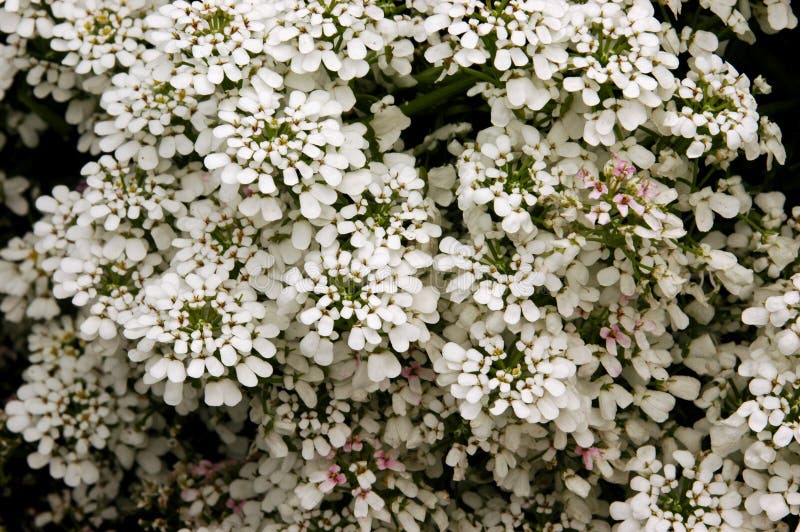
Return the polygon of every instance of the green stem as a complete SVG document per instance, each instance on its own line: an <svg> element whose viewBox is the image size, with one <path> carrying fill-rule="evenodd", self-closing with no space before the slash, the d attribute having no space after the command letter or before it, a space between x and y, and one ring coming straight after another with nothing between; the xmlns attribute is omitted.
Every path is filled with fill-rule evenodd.
<svg viewBox="0 0 800 532"><path fill-rule="evenodd" d="M503 85L500 81L486 73L482 72L479 70L472 68L466 67L461 69L461 71L472 77L488 82L495 86L501 86Z"/></svg>
<svg viewBox="0 0 800 532"><path fill-rule="evenodd" d="M454 82L440 87L428 93L422 95L400 106L400 108L405 115L410 116L422 113L429 109L464 93L472 87L475 83L474 79L470 78L462 78Z"/></svg>
<svg viewBox="0 0 800 532"><path fill-rule="evenodd" d="M418 74L413 76L416 81L421 84L434 83L442 73L443 67L440 66L436 67L431 67L423 71Z"/></svg>

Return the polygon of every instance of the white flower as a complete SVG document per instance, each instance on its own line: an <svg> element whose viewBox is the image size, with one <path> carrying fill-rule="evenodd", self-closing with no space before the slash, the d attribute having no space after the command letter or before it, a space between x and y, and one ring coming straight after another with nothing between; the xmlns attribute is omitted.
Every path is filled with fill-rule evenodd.
<svg viewBox="0 0 800 532"><path fill-rule="evenodd" d="M402 368L396 357L390 352L385 352L381 353L373 353L369 355L368 362L368 374L370 379L375 382L380 382L387 378L391 379L399 376Z"/></svg>
<svg viewBox="0 0 800 532"><path fill-rule="evenodd" d="M242 400L242 394L240 389L234 382L229 379L223 379L218 381L211 381L206 384L204 399L205 403L210 406L219 406L223 405L230 406L234 406Z"/></svg>
<svg viewBox="0 0 800 532"><path fill-rule="evenodd" d="M150 384L167 379L165 399L169 404L181 403L183 383L187 378L200 379L207 374L214 379L235 373L237 382L246 387L255 387L259 379L272 375L272 366L265 360L274 356L276 347L268 340L263 338L253 342L255 330L269 338L277 334L277 328L261 328L261 320L267 315L265 306L258 302L251 287L227 283L215 273L203 277L192 272L183 280L172 271L145 284L142 301L124 322L126 338L139 340L128 356L135 362L145 361L146 382ZM224 378L207 382L205 397L207 404L215 406L237 404L242 398L242 394L231 379Z"/></svg>
<svg viewBox="0 0 800 532"><path fill-rule="evenodd" d="M0 252L0 273L6 281L0 288L0 293L5 294L0 309L8 321L18 323L25 317L36 319L51 319L59 314L60 310L50 288L50 277L43 267L43 262L46 258L35 251L33 244L35 240L33 234L29 233L23 238L14 238Z"/></svg>
<svg viewBox="0 0 800 532"><path fill-rule="evenodd" d="M225 80L235 83L245 78L243 69L251 63L251 54L262 53L265 26L262 20L267 13L266 9L260 9L251 1L222 0L204 3L180 1L161 6L158 12L150 14L146 20L148 27L153 29L148 34L149 40L165 53L176 56L176 63L186 61L192 65L195 73L191 77L191 83L198 94L210 94Z"/></svg>
<svg viewBox="0 0 800 532"><path fill-rule="evenodd" d="M68 485L47 495L31 526L111 528L131 518L127 502L192 530L408 529L509 530L530 527L557 530L770 530L799 512L800 281L800 207L791 208L779 182L759 187L738 175L737 157L785 163L781 132L754 99L770 89L735 70L717 28L752 41L752 18L768 33L797 25L787 0L701 1L699 17L668 0L671 16L656 15L653 1L325 0L3 0L0 5L0 98L13 86L16 94L3 102L0 147L11 154L18 143L50 158L38 139L48 126L63 132L48 111L54 101L89 159L72 191L56 170L41 183L0 175L3 201L15 217L27 215L29 193L38 210L30 234L9 237L0 254L6 344L0 362L11 380L27 365L3 416L9 444Z"/></svg>
<svg viewBox="0 0 800 532"><path fill-rule="evenodd" d="M667 420L669 412L674 408L676 401L675 396L669 393L651 390L640 387L635 387L633 395L633 403L640 407L644 413L657 422L663 422Z"/></svg>
<svg viewBox="0 0 800 532"><path fill-rule="evenodd" d="M674 529L679 530L707 529L711 527L721 526L735 528L741 526L742 516L736 509L741 500L738 490L739 484L731 474L730 463L713 454L696 458L689 451L675 450L672 454L673 463L664 464L655 458L655 449L651 446L638 448L636 456L629 461L627 468L637 475L631 481L631 487L637 494L624 502L613 502L610 508L612 518L621 521L620 530L633 530L639 527L648 530ZM680 482L683 478L690 482Z"/></svg>
<svg viewBox="0 0 800 532"><path fill-rule="evenodd" d="M142 15L146 4L145 0L95 2L88 0L82 0L77 2L55 1L52 6L53 15L61 22L53 27L52 31L55 38L51 42L51 46L54 50L67 53L61 63L73 67L78 74L101 74L114 68L117 64L127 67L131 66L137 55L143 51L142 41L144 36Z"/></svg>
<svg viewBox="0 0 800 532"><path fill-rule="evenodd" d="M344 171L364 166L365 158L361 150L367 142L362 138L366 128L359 124L343 125L339 118L344 108L328 91L317 90L308 94L298 91L292 91L283 105L275 87L264 82L262 77L256 76L252 81L254 87L242 89L240 97L226 100L220 104L219 117L223 124L214 128L214 137L223 142L223 151L206 155L205 164L209 169L218 171L222 183L246 185L259 194L266 196L278 196L276 182L292 189L298 197L303 217L313 220L333 211L331 206L337 199L336 188L342 183ZM248 213L257 214L257 209L247 209Z"/></svg>
<svg viewBox="0 0 800 532"><path fill-rule="evenodd" d="M28 213L28 203L23 194L29 187L30 183L23 177L19 176L7 178L5 173L0 170L0 184L2 187L2 200L6 207L17 216L23 216Z"/></svg>
<svg viewBox="0 0 800 532"><path fill-rule="evenodd" d="M714 212L725 218L734 218L740 211L740 205L738 201L735 197L719 192L713 192L709 186L702 190L694 193L690 197L689 202L694 208L696 225L701 231L706 232L710 231L713 225L714 217Z"/></svg>
<svg viewBox="0 0 800 532"><path fill-rule="evenodd" d="M402 131L411 125L411 120L406 116L402 112L397 106L391 105L394 101L392 97L388 97L387 104L380 109L375 109L378 104L374 104L372 109L375 114L370 124L370 126L375 134L379 150L383 152L388 151L400 137Z"/></svg>
<svg viewBox="0 0 800 532"><path fill-rule="evenodd" d="M16 398L6 404L7 428L13 432L22 433L26 441L37 442L37 446L28 456L28 465L36 470L48 465L50 475L72 487L84 484L92 484L98 481L100 461L93 452L101 451L107 447L114 426L123 422L119 413L132 406L133 396L125 395L125 372L113 371L112 367L119 364L113 345L101 345L97 351L90 350L82 342L74 346L77 336L71 321L64 320L37 327L30 339L34 365L27 368L24 374L25 383L17 390ZM44 334L50 334L49 341L45 341Z"/></svg>

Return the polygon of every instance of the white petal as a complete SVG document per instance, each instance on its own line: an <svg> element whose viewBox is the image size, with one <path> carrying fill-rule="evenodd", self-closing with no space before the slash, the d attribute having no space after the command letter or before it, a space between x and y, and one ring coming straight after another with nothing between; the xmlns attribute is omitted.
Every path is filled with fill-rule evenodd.
<svg viewBox="0 0 800 532"><path fill-rule="evenodd" d="M222 167L230 163L230 159L227 154L223 153L213 153L206 156L204 160L205 166L210 170L214 170Z"/></svg>
<svg viewBox="0 0 800 532"><path fill-rule="evenodd" d="M256 374L252 371L248 365L244 364L237 364L236 369L237 380L243 385L249 387L253 387L257 385L258 381Z"/></svg>
<svg viewBox="0 0 800 532"><path fill-rule="evenodd" d="M185 367L182 361L174 360L168 361L167 376L170 382L176 383L180 383L184 381L186 376L186 372Z"/></svg>
<svg viewBox="0 0 800 532"><path fill-rule="evenodd" d="M800 339L794 331L788 329L782 331L776 335L776 339L778 348L783 354L788 356L796 353L800 347Z"/></svg>
<svg viewBox="0 0 800 532"><path fill-rule="evenodd" d="M709 201L709 205L712 210L725 218L733 218L739 213L740 205L739 200L735 197L726 194L716 193L711 196Z"/></svg>
<svg viewBox="0 0 800 532"><path fill-rule="evenodd" d="M191 360L186 370L187 375L193 378L200 378L203 374L205 370L205 366L204 359L196 358Z"/></svg>
<svg viewBox="0 0 800 532"><path fill-rule="evenodd" d="M205 403L209 406L221 406L224 400L223 389L219 382L208 382L205 387L204 399Z"/></svg>
<svg viewBox="0 0 800 532"><path fill-rule="evenodd" d="M127 257L134 262L138 262L144 259L147 254L147 247L144 240L137 238L130 238L125 241L125 249Z"/></svg>
<svg viewBox="0 0 800 532"><path fill-rule="evenodd" d="M138 165L144 170L151 170L155 168L158 164L158 155L155 148L151 146L147 146L140 149L138 153L137 160Z"/></svg>
<svg viewBox="0 0 800 532"><path fill-rule="evenodd" d="M398 360L392 353L385 352L383 353L374 353L369 356L368 363L368 377L374 382L380 382L385 378L394 378L400 375L402 368Z"/></svg>
<svg viewBox="0 0 800 532"><path fill-rule="evenodd" d="M272 375L273 369L271 365L267 362L259 358L254 356L250 356L245 359L245 364L258 376L262 378L266 378Z"/></svg>
<svg viewBox="0 0 800 532"><path fill-rule="evenodd" d="M224 401L225 406L234 406L238 404L242 399L242 395L241 391L237 385L230 380L225 380L220 383L223 387Z"/></svg>
<svg viewBox="0 0 800 532"><path fill-rule="evenodd" d="M173 406L177 405L182 401L183 395L183 382L167 382L165 387L164 398L165 402L169 405Z"/></svg>
<svg viewBox="0 0 800 532"><path fill-rule="evenodd" d="M212 65L208 67L208 78L210 82L216 85L219 84L223 81L224 73L223 68L219 65Z"/></svg>
<svg viewBox="0 0 800 532"><path fill-rule="evenodd" d="M769 319L769 313L764 307L751 307L744 310L742 314L742 322L748 325L763 326L767 324Z"/></svg>

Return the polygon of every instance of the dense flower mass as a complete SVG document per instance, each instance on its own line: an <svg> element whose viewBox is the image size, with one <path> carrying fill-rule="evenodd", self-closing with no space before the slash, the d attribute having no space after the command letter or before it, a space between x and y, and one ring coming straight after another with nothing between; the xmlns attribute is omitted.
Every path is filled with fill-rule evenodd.
<svg viewBox="0 0 800 532"><path fill-rule="evenodd" d="M598 0L0 0L0 119L32 149L49 130L76 141L83 168L48 185L0 169L2 215L24 228L1 241L0 297L7 368L17 352L18 379L0 414L0 487L6 486L5 468L19 461L48 476L27 526L109 530L515 530L678 531L789 530L800 518L800 210L741 170L759 173L787 163L780 130L760 109L757 98L771 89L762 77L751 79L726 60L726 45L797 26L789 0L700 1Z"/></svg>

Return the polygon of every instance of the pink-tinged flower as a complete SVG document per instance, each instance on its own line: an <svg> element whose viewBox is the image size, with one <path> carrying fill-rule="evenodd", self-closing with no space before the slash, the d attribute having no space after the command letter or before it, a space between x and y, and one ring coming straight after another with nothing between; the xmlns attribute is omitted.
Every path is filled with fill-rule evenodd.
<svg viewBox="0 0 800 532"><path fill-rule="evenodd" d="M398 461L393 459L390 454L382 450L378 450L374 453L374 457L378 466L379 470L387 470L387 469L399 472L405 471L405 467L402 463Z"/></svg>
<svg viewBox="0 0 800 532"><path fill-rule="evenodd" d="M597 199L601 198L604 194L608 193L608 188L601 180L596 180L591 182L587 188L593 188L589 194L589 198L593 199Z"/></svg>
<svg viewBox="0 0 800 532"><path fill-rule="evenodd" d="M644 206L638 203L633 196L626 194L616 194L613 199L619 211L623 217L627 216L629 209L632 210L640 216L644 214L645 210Z"/></svg>
<svg viewBox="0 0 800 532"><path fill-rule="evenodd" d="M410 380L416 377L420 378L424 380L431 380L435 377L435 372L431 369L422 367L418 362L414 361L408 366L403 368L402 375Z"/></svg>
<svg viewBox="0 0 800 532"><path fill-rule="evenodd" d="M658 192L657 188L653 186L652 180L648 179L644 179L637 184L636 188L638 196L642 198L650 198L656 196Z"/></svg>
<svg viewBox="0 0 800 532"><path fill-rule="evenodd" d="M592 175L589 172L582 168L576 176L578 181L582 181L584 188L592 189L589 195L590 198L597 199L603 194L608 193L608 188L603 182Z"/></svg>
<svg viewBox="0 0 800 532"><path fill-rule="evenodd" d="M418 362L414 361L410 365L403 368L400 374L407 379L409 383L409 387L416 393L421 393L422 390L420 382L422 380L433 380L434 376L434 372L429 368L423 368Z"/></svg>
<svg viewBox="0 0 800 532"><path fill-rule="evenodd" d="M589 212L586 216L590 223L594 225L597 224L604 225L610 222L610 205L604 202L593 206L592 206Z"/></svg>
<svg viewBox="0 0 800 532"><path fill-rule="evenodd" d="M223 464L215 464L208 460L201 460L198 464L191 467L191 471L193 475L198 476L207 477L215 473L220 470L223 466Z"/></svg>
<svg viewBox="0 0 800 532"><path fill-rule="evenodd" d="M358 519L362 519L368 516L370 507L377 511L379 511L383 509L385 505L384 501L375 493L370 489L366 489L359 487L352 491L352 494L355 499L354 510L354 516Z"/></svg>
<svg viewBox="0 0 800 532"><path fill-rule="evenodd" d="M646 337L646 332L654 330L655 326L654 322L648 320L636 319L634 323L633 331L632 331L637 344L641 349L647 349L650 347L649 342Z"/></svg>
<svg viewBox="0 0 800 532"><path fill-rule="evenodd" d="M243 515L243 501L236 501L232 498L228 498L226 502L226 507L232 510L236 514L240 516Z"/></svg>
<svg viewBox="0 0 800 532"><path fill-rule="evenodd" d="M254 194L254 190L253 189L249 187L245 187L242 191L245 197L249 197L253 195Z"/></svg>
<svg viewBox="0 0 800 532"><path fill-rule="evenodd" d="M590 188L592 183L595 179L585 168L581 168L576 175L576 179L584 183L585 188Z"/></svg>
<svg viewBox="0 0 800 532"><path fill-rule="evenodd" d="M629 348L631 345L631 338L622 332L617 324L614 324L611 328L603 327L600 331L600 337L606 340L606 348L609 353L615 356L617 355L617 343L624 348Z"/></svg>
<svg viewBox="0 0 800 532"><path fill-rule="evenodd" d="M588 471L592 471L594 464L594 459L598 459L602 457L602 452L599 448L595 447L585 448L577 447L575 451L579 456L581 456L585 467Z"/></svg>
<svg viewBox="0 0 800 532"><path fill-rule="evenodd" d="M612 175L618 178L623 178L628 179L633 176L635 169L628 161L619 158L617 154L614 153L610 162L613 166L612 167Z"/></svg>
<svg viewBox="0 0 800 532"><path fill-rule="evenodd" d="M362 450L363 446L362 439L358 436L352 436L347 439L343 447L344 452L358 452Z"/></svg>
<svg viewBox="0 0 800 532"><path fill-rule="evenodd" d="M181 491L180 496L181 499L186 502L191 502L197 499L199 492L197 489L191 488L186 488Z"/></svg>
<svg viewBox="0 0 800 532"><path fill-rule="evenodd" d="M322 493L327 493L333 490L336 486L344 484L346 481L346 476L342 473L339 465L334 464L327 470L325 478L319 483L318 488Z"/></svg>

